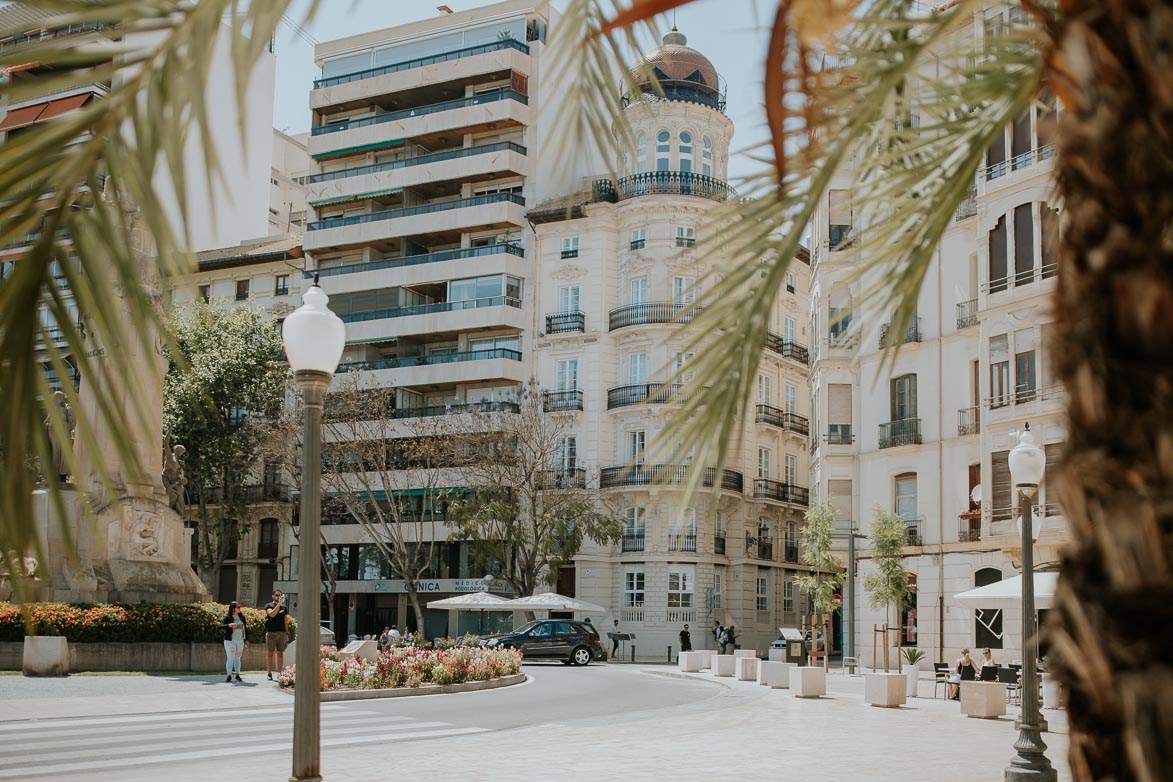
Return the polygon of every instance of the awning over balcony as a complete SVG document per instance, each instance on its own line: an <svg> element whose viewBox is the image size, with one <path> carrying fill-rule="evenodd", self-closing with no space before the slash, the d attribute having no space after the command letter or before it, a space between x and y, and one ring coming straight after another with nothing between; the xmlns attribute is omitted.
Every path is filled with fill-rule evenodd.
<svg viewBox="0 0 1173 782"><path fill-rule="evenodd" d="M0 123L0 131L6 131L24 127L34 124L46 108L48 104L38 104L36 105L24 107L10 111Z"/></svg>
<svg viewBox="0 0 1173 782"><path fill-rule="evenodd" d="M318 208L324 206L350 202L387 195L397 194L402 192L403 188L389 188L359 194L342 196L309 202L310 207Z"/></svg>
<svg viewBox="0 0 1173 782"><path fill-rule="evenodd" d="M60 116L81 107L92 97L92 93L85 93L44 103L24 107L10 111L0 123L0 131L6 131L25 127Z"/></svg>
<svg viewBox="0 0 1173 782"><path fill-rule="evenodd" d="M92 96L90 92L52 101L45 109L45 110L37 120L38 123L57 117L77 109L84 105Z"/></svg>
<svg viewBox="0 0 1173 782"><path fill-rule="evenodd" d="M402 139L386 141L325 152L319 153L312 156L313 159L320 160L357 154L369 151L373 151L403 146L406 142Z"/></svg>

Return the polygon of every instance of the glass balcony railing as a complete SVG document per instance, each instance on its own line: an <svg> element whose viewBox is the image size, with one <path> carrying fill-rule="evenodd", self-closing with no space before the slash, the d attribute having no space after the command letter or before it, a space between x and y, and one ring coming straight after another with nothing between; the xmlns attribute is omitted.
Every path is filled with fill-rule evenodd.
<svg viewBox="0 0 1173 782"><path fill-rule="evenodd" d="M528 154L526 148L513 142L500 142L479 146L454 149L383 163L344 169L312 175L307 179L310 184L412 167L496 152L512 151L522 155Z"/></svg>
<svg viewBox="0 0 1173 782"><path fill-rule="evenodd" d="M454 260L458 260L506 253L524 258L524 248L510 244L496 244L488 246L447 250L424 254L330 267L304 271L304 278L309 279L317 275L325 277L364 272Z"/></svg>
<svg viewBox="0 0 1173 782"><path fill-rule="evenodd" d="M520 351L502 348L455 353L371 360L372 361L348 362L339 366L336 372L365 371L435 365L481 360L502 359L521 361L523 356Z"/></svg>
<svg viewBox="0 0 1173 782"><path fill-rule="evenodd" d="M463 310L502 306L521 308L522 304L520 299L510 297L498 296L430 304L389 309L358 313L340 314L340 319L344 322L362 322L366 321Z"/></svg>
<svg viewBox="0 0 1173 782"><path fill-rule="evenodd" d="M314 89L338 85L426 66L443 63L504 49L512 49L528 54L530 49L526 44L511 38L507 38L489 43L460 49L359 71L315 80L313 84Z"/></svg>
<svg viewBox="0 0 1173 782"><path fill-rule="evenodd" d="M398 218L447 211L469 207L504 202L509 202L525 207L525 199L513 193L496 193L487 195L432 204L404 207L376 212L345 217L328 218L306 224L306 230L311 231L383 221Z"/></svg>
<svg viewBox="0 0 1173 782"><path fill-rule="evenodd" d="M357 119L350 119L331 123L313 128L310 134L317 136L385 123L420 116L506 100L514 100L528 106L528 96L508 88L501 88L500 90L460 99L451 100Z"/></svg>

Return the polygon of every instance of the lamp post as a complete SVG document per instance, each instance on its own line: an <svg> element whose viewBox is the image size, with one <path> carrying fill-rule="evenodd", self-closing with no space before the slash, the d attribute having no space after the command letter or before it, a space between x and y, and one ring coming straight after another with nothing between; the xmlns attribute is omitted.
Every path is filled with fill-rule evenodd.
<svg viewBox="0 0 1173 782"><path fill-rule="evenodd" d="M324 397L345 347L345 325L327 306L328 298L315 278L314 284L303 296L303 304L285 319L281 333L287 357L303 399L303 454L300 517L299 578L298 582L299 604L296 652L295 700L291 782L320 782L320 724L319 641L321 586L318 540L320 536L321 420Z"/></svg>
<svg viewBox="0 0 1173 782"><path fill-rule="evenodd" d="M1008 460L1012 481L1019 496L1019 503L1022 514L1021 533L1022 555L1022 634L1023 640L1022 703L1019 724L1020 733L1014 745L1016 753L1005 770L1005 782L1055 782L1058 774L1045 755L1046 747L1041 734L1036 661L1037 655L1037 641L1034 598L1033 561L1032 506L1045 470L1045 453L1036 443L1027 423L1023 432L1018 435L1018 443L1009 453Z"/></svg>

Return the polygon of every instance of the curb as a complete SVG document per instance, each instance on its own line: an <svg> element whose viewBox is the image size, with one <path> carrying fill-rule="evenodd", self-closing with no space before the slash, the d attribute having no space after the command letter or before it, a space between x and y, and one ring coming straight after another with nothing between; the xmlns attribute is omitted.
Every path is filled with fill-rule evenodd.
<svg viewBox="0 0 1173 782"><path fill-rule="evenodd" d="M645 669L640 672L650 675L696 682L706 683L718 686L725 689L731 689L730 685L714 678L696 677L680 673L664 671L650 670Z"/></svg>
<svg viewBox="0 0 1173 782"><path fill-rule="evenodd" d="M526 681L527 675L523 673L490 680L447 685L432 685L413 688L401 688L362 690L343 690L325 691L320 693L320 702L335 702L372 699L392 698L483 691L520 684ZM294 688L278 688L278 691L294 696Z"/></svg>

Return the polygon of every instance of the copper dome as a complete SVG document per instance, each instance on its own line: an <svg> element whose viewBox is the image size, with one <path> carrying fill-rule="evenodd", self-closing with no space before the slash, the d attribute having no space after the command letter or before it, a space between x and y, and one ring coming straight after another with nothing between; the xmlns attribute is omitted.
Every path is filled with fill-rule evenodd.
<svg viewBox="0 0 1173 782"><path fill-rule="evenodd" d="M663 37L661 46L643 55L632 70L633 77L637 83L644 84L651 81L650 72L660 81L687 81L705 85L715 90L719 89L717 72L710 60L698 51L687 46L687 38L674 28Z"/></svg>

